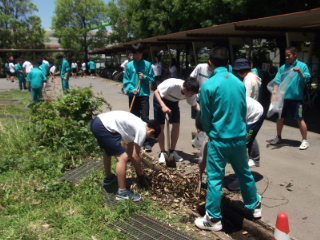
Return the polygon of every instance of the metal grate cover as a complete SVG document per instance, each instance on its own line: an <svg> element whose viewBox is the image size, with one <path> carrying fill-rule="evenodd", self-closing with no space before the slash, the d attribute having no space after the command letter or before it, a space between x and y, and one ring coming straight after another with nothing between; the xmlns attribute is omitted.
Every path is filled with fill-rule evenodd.
<svg viewBox="0 0 320 240"><path fill-rule="evenodd" d="M197 239L171 227L161 222L151 218L143 214L134 214L129 217L129 219L123 219L125 220L120 219L114 222L109 224L108 227L114 230L118 230L124 234L130 239L135 240L135 239L144 240L156 239L157 240L193 240Z"/></svg>
<svg viewBox="0 0 320 240"><path fill-rule="evenodd" d="M74 184L76 184L80 182L85 176L89 174L95 170L98 170L103 169L103 160L91 160L83 165L69 172L58 180L66 180Z"/></svg>

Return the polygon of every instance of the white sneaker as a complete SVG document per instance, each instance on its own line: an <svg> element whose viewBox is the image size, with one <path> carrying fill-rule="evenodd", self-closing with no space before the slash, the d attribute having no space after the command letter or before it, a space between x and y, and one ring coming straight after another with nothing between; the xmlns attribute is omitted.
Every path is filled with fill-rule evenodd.
<svg viewBox="0 0 320 240"><path fill-rule="evenodd" d="M262 214L261 197L259 194L259 201L256 206L255 210L253 212L253 217L256 218L261 218Z"/></svg>
<svg viewBox="0 0 320 240"><path fill-rule="evenodd" d="M195 220L195 225L200 229L205 230L216 231L220 231L222 228L221 220L217 219L214 218L209 216L207 212L206 211L206 215L202 218L198 219Z"/></svg>
<svg viewBox="0 0 320 240"><path fill-rule="evenodd" d="M305 149L309 148L309 144L305 138L303 141L302 139L302 142L299 148L301 150L307 150Z"/></svg>
<svg viewBox="0 0 320 240"><path fill-rule="evenodd" d="M281 139L282 141L281 137L277 136L271 141L270 140L270 144L273 145L280 144L282 142Z"/></svg>
<svg viewBox="0 0 320 240"><path fill-rule="evenodd" d="M228 189L231 191L239 191L240 190L240 186L238 178L237 179L233 181L233 182L228 185Z"/></svg>
<svg viewBox="0 0 320 240"><path fill-rule="evenodd" d="M180 162L183 161L183 158L179 155L178 154L176 151L174 151L171 153L169 154L173 154L174 157L176 162Z"/></svg>
<svg viewBox="0 0 320 240"><path fill-rule="evenodd" d="M252 160L253 159L249 159L249 163L248 161L249 167L260 167L260 162Z"/></svg>
<svg viewBox="0 0 320 240"><path fill-rule="evenodd" d="M161 152L159 156L159 164L165 163L165 159L164 152Z"/></svg>

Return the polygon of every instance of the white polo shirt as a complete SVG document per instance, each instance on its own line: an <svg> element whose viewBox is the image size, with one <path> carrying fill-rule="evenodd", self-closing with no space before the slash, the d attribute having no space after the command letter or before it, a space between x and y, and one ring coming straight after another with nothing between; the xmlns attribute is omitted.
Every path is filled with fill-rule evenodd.
<svg viewBox="0 0 320 240"><path fill-rule="evenodd" d="M102 123L109 132L118 132L121 136L123 141L127 143L133 142L137 144L142 147L145 141L147 132L146 129L146 123L139 118L133 114L125 111L110 111L112 112L103 113L98 116Z"/></svg>
<svg viewBox="0 0 320 240"><path fill-rule="evenodd" d="M182 100L186 99L188 104L192 105L190 106L195 106L197 103L196 98L196 94L189 98L186 97L181 91L182 85L183 87L184 80L173 78L169 78L158 85L157 90L158 88L161 97L170 101L176 102Z"/></svg>
<svg viewBox="0 0 320 240"><path fill-rule="evenodd" d="M190 75L193 78L197 79L197 81L199 82L199 86L201 89L202 84L209 79L210 75L211 75L212 71L208 70L208 64L206 63L201 63L200 65L199 63ZM197 102L199 99L199 94L197 94Z"/></svg>
<svg viewBox="0 0 320 240"><path fill-rule="evenodd" d="M25 70L27 74L33 69L33 68L32 64L28 61L25 61L22 66Z"/></svg>
<svg viewBox="0 0 320 240"><path fill-rule="evenodd" d="M258 121L263 114L264 110L262 105L257 101L254 99L250 97L246 96L247 109L246 122L247 125L253 124Z"/></svg>
<svg viewBox="0 0 320 240"><path fill-rule="evenodd" d="M9 68L11 73L15 73L15 63L14 65L11 61L9 64Z"/></svg>

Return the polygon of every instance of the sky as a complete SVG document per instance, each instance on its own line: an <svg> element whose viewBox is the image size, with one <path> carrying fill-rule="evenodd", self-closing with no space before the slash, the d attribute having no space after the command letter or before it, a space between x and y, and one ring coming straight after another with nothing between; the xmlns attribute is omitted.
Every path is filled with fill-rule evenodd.
<svg viewBox="0 0 320 240"><path fill-rule="evenodd" d="M37 5L38 11L39 12L35 12L35 15L41 16L40 17L42 21L42 25L44 29L50 29L51 25L51 21L55 7L55 5L54 0L30 0ZM103 0L104 2L108 2L111 0Z"/></svg>

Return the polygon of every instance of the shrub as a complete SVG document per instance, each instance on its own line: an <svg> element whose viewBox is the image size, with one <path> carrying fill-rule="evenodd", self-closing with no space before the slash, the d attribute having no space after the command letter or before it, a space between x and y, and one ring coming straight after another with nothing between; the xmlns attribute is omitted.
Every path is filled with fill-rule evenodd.
<svg viewBox="0 0 320 240"><path fill-rule="evenodd" d="M90 123L94 115L100 113L102 105L106 104L108 109L111 109L110 105L102 98L95 96L90 88L79 88L68 91L65 95L58 98L57 101L38 103L30 108L30 126L31 136L38 146L49 148L54 151L64 147L70 160L78 156L83 157L87 156L94 152L99 151L98 145L90 129Z"/></svg>

